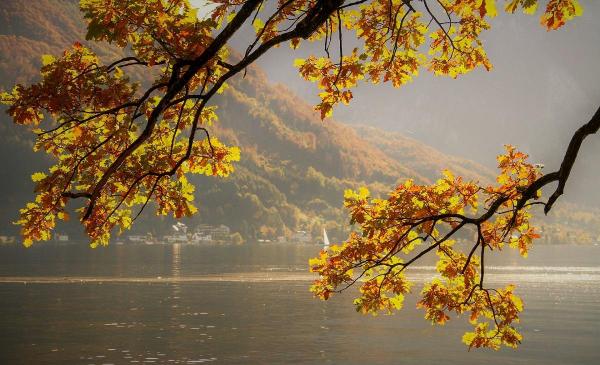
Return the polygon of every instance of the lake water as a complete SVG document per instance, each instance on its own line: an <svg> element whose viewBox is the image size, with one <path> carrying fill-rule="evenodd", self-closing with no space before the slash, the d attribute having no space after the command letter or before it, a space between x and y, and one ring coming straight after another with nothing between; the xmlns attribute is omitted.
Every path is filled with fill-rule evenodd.
<svg viewBox="0 0 600 365"><path fill-rule="evenodd" d="M307 271L307 259L318 252L318 246L270 245L249 244L244 246L218 247L171 246L113 246L93 250L83 246L57 247L42 245L28 249L0 246L0 364L278 364L600 364L600 246L537 246L525 261L511 250L492 263L487 279L498 284L515 282L526 306L519 327L525 339L518 350L467 350L460 338L468 326L465 318L453 319L444 327L432 327L414 307L415 296L407 298L404 309L393 316L366 316L356 313L352 304L352 291L325 302L314 299L308 289L312 277ZM426 262L411 273L418 282L434 273Z"/></svg>

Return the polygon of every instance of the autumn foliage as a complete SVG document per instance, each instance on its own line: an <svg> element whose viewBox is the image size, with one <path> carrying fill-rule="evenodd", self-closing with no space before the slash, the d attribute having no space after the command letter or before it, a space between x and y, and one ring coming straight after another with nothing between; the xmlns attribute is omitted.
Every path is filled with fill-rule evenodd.
<svg viewBox="0 0 600 365"><path fill-rule="evenodd" d="M17 223L21 225L25 245L50 238L57 219L68 220L66 205L69 199L81 197L91 198L95 187L111 166L117 167L94 197L94 210L89 205L78 209L93 246L109 242L111 229L117 227L121 230L129 228L141 210L152 200L159 215L171 214L177 218L194 214L197 210L193 203L195 187L187 181L186 174L226 176L233 170L232 162L239 160L239 148L224 146L216 137L209 138L205 130L218 120L214 106L199 108L200 98L184 98L185 93L201 88L219 76L219 70L214 69L210 74L199 72L190 80L180 101L165 107L159 124L146 136L145 123L161 100L159 95L167 88L169 71L166 65L170 52L189 53L188 47L166 50L158 44L151 45L146 38L163 28L167 42L175 27L185 29L199 22L186 2L174 3L170 13L157 2L152 12L162 16L148 19L143 12L136 21L149 22L146 29L127 30L122 28L126 22L90 24L88 37L100 40L111 40L124 47L130 39L137 55L106 66L89 48L77 43L58 57L47 55L42 57L41 81L30 86L17 85L12 92L3 94L3 102L10 105L8 112L16 124L28 125L37 136L35 147L55 157L57 162L47 173L37 173L32 176L38 193L36 199L21 210L21 218ZM123 70L134 65L148 67L159 65L159 76L148 90L139 93L140 82L133 82ZM103 19L116 18L134 9L106 6L98 2L82 1L81 6L88 16L99 16ZM122 162L117 159L127 151L131 151ZM199 33L193 33L193 42L199 41ZM181 18L182 9L188 18Z"/></svg>
<svg viewBox="0 0 600 365"><path fill-rule="evenodd" d="M526 256L533 240L539 236L530 224L529 206L519 210L515 209L524 189L532 184L540 175L539 169L525 161L527 156L508 146L506 154L498 157L498 165L501 172L497 179L497 185L480 186L474 182L467 182L446 170L441 178L433 185L416 185L410 179L400 185L385 199L372 199L366 189L346 192L345 205L350 212L351 218L359 227L342 245L332 247L310 262L311 271L320 274L311 289L317 296L324 299L360 281L360 297L355 300L356 309L364 313L391 312L402 307L403 299L413 285L405 275L410 265L427 253L434 252L438 257L436 267L439 277L426 284L422 291L418 307L425 309L425 318L436 324L443 324L450 319L449 314L469 312L474 329L462 338L471 347L491 347L497 349L501 345L516 346L522 338L512 325L523 308L520 299L513 294L513 285L502 289L487 288L484 283L484 254L500 251L507 246L518 249L522 256ZM472 243L465 252L456 243L456 234L460 228L471 228Z"/></svg>
<svg viewBox="0 0 600 365"><path fill-rule="evenodd" d="M322 118L330 116L335 105L339 103L348 104L352 98L352 90L361 80L372 83L391 82L395 88L412 81L424 69L437 75L449 76L455 78L480 66L490 71L492 64L487 56L481 36L484 31L490 29L489 20L497 15L496 0L446 0L437 2L438 8L423 1L423 9L419 10L416 2L396 0L392 1L366 1L357 9L345 10L336 18L332 18L318 34L325 39L326 48L332 31L343 28L350 32L362 43L362 47L353 49L344 56L342 48L338 59L329 56L300 59L295 62L301 76L307 80L316 82L321 90L319 94L321 101L316 107ZM557 29L576 16L581 15L582 9L576 0L552 0L547 3L540 21L548 30ZM506 0L505 11L513 13L521 7L526 14L535 14L538 4L538 0Z"/></svg>
<svg viewBox="0 0 600 365"><path fill-rule="evenodd" d="M36 137L35 148L49 154L56 162L47 172L34 173L37 197L22 210L20 220L25 245L49 239L57 221L68 219L68 203L73 200L81 202L75 209L93 245L108 244L112 231L128 229L144 208L151 205L159 215L187 216L195 214L194 187L187 179L192 174L226 177L234 171L234 163L240 159L238 147L225 145L211 134L211 126L219 120L211 98L227 89L227 82L273 48L285 43L295 50L304 41L323 41L325 55L295 61L301 76L319 85L321 102L316 106L322 119L330 116L335 105L352 101L352 89L364 81L376 84L387 81L397 88L414 79L421 70L455 78L479 67L492 69L481 35L491 26L489 20L497 14L497 0L276 0L208 0L210 11L201 16L188 0L80 0L80 7L88 23L87 41L108 43L124 50L129 55L117 60L103 61L87 46L77 43L60 55L42 56L41 80L31 86L19 85L0 96L14 122L29 127ZM397 187L387 199L371 199L366 189L347 193L345 203L360 231L352 234L346 242L311 261L311 269L320 275L312 290L323 299L362 279L357 306L362 312L391 311L401 307L403 295L411 290L404 269L427 253L435 251L439 257L437 268L441 277L425 286L419 306L425 309L428 320L443 324L452 312L470 312L474 330L463 338L470 347L516 346L521 338L512 325L523 307L512 288L492 289L484 286L484 253L498 251L506 245L517 247L524 256L537 233L529 223L529 201L540 197L535 185L559 179L558 173L543 181L540 172L510 146L499 160L500 175L495 186L482 186L447 173L434 185L416 185L410 180ZM520 9L532 15L542 3L541 24L549 30L557 29L582 12L577 0L505 0L505 11L512 13ZM232 56L229 39L252 25L256 35L243 54ZM472 229L475 243L467 253L458 248L453 237L462 228ZM344 49L344 37L353 37L354 49ZM135 80L132 69L146 76Z"/></svg>

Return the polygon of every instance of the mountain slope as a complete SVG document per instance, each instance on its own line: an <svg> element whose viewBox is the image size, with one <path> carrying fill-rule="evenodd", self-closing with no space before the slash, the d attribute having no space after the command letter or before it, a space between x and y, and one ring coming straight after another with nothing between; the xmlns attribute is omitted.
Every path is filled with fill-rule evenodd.
<svg viewBox="0 0 600 365"><path fill-rule="evenodd" d="M486 182L493 179L493 173L474 162L449 156L397 133L390 133L370 127L353 128L335 121L321 121L311 107L283 86L270 84L265 73L255 67L250 67L246 76L234 79L225 93L214 100L220 119L211 133L242 148L242 158L234 174L229 179L194 178L200 213L189 220L192 226L198 223L225 224L248 238L288 235L295 230L304 229L318 234L325 225L333 239L343 239L347 217L342 207L343 190L367 184L376 195L383 194L394 186L397 181L412 177L418 184L435 181L444 167L468 178ZM9 0L0 4L0 87L8 88L15 82L29 82L35 79L41 53L58 54L72 42L83 39L84 26L75 1L42 0L31 3ZM19 207L32 197L32 183L26 182L30 174L49 164L43 155L32 153L28 135L2 115L0 126L0 164L5 167L0 173L2 194L0 198L0 231L14 234L16 228L9 223L15 219ZM155 218L149 208L133 228L138 232L153 231L161 235L170 227L171 219ZM118 57L119 52L111 47L92 45L105 60ZM75 235L81 230L73 223L62 228Z"/></svg>
<svg viewBox="0 0 600 365"><path fill-rule="evenodd" d="M359 125L355 125L354 128L363 139L384 151L390 156L410 170L418 172L428 179L437 179L440 173L444 169L449 169L455 174L471 180L477 180L483 183L490 183L495 177L494 172L473 161L452 156L445 154L434 148L412 138L406 136L398 132L385 131L371 126Z"/></svg>

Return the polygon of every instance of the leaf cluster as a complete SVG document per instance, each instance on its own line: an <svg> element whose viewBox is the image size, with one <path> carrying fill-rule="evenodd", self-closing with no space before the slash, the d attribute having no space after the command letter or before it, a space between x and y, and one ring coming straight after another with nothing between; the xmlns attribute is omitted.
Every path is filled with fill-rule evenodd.
<svg viewBox="0 0 600 365"><path fill-rule="evenodd" d="M523 307L512 286L503 289L487 288L484 281L484 254L496 253L508 246L518 249L522 256L526 256L534 239L539 237L537 231L530 223L530 205L517 209L525 188L531 185L542 176L539 169L526 161L528 156L506 145L506 153L498 157L499 173L496 185L481 186L445 171L442 178L430 185L418 185L409 180L400 185L385 199L373 199L366 188L346 192L345 205L350 213L351 222L359 227L341 246L334 246L309 262L311 271L320 274L311 289L318 297L325 299L357 283L360 287L360 295L355 301L358 310L365 313L390 312L400 308L405 294L409 293L413 283L406 276L406 270L429 252L436 252L438 277L425 284L417 307L425 309L425 318L436 324L443 324L450 319L450 312L458 314L469 312L474 329L462 338L469 347L488 347L497 349L502 345L515 347L521 339L514 326ZM464 227L472 229L472 243L466 251L455 245L457 232Z"/></svg>

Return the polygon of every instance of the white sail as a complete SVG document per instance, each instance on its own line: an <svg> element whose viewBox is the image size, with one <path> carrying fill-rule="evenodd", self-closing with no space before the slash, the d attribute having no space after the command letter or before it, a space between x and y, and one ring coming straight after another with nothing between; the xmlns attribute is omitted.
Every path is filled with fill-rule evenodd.
<svg viewBox="0 0 600 365"><path fill-rule="evenodd" d="M327 248L330 244L327 234L325 229L323 229L323 237L324 247Z"/></svg>

